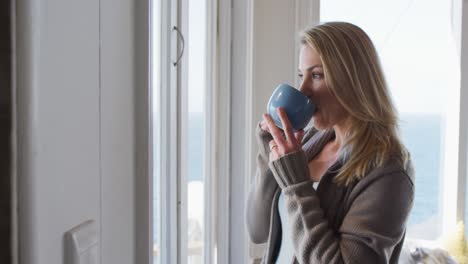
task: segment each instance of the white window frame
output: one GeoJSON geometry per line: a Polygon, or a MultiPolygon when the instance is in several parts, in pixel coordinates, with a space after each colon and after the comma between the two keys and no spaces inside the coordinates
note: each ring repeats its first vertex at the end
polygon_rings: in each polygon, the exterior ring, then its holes
{"type": "Polygon", "coordinates": [[[211,152],[217,154],[210,158],[213,162],[207,167],[211,168],[213,175],[217,175],[216,179],[212,185],[217,198],[213,199],[214,215],[211,216],[212,221],[216,226],[214,237],[215,237],[214,256],[214,263],[229,263],[230,247],[229,231],[231,210],[230,209],[230,150],[231,128],[230,126],[231,110],[231,9],[232,5],[231,0],[218,0],[209,5],[207,13],[212,14],[207,25],[211,27],[208,32],[218,32],[215,37],[209,39],[209,50],[215,51],[215,55],[211,59],[211,65],[218,66],[207,70],[213,73],[209,79],[215,86],[214,92],[211,98],[214,109],[208,112],[215,113],[213,126],[214,128],[214,143],[211,152]]]}
{"type": "MultiPolygon", "coordinates": [[[[178,195],[178,176],[179,144],[180,138],[177,132],[179,129],[179,122],[170,122],[173,120],[178,120],[178,100],[179,92],[176,88],[179,82],[176,69],[172,65],[174,59],[178,57],[179,45],[177,37],[172,29],[174,26],[178,26],[178,1],[162,1],[161,12],[162,24],[161,33],[161,60],[162,64],[161,69],[161,87],[167,87],[167,89],[161,89],[160,99],[161,121],[160,134],[161,138],[166,140],[160,140],[161,145],[160,160],[160,189],[155,191],[159,191],[161,199],[161,221],[159,230],[161,231],[160,248],[161,263],[179,263],[179,233],[180,227],[178,212],[179,212],[178,195]]],[[[154,206],[151,202],[151,211],[154,206]]],[[[148,200],[152,200],[152,195],[148,200]]],[[[153,174],[148,177],[152,178],[153,174]]]]}
{"type": "Polygon", "coordinates": [[[465,217],[466,211],[466,192],[468,172],[468,165],[467,167],[468,159],[468,3],[461,0],[456,0],[456,6],[462,7],[461,18],[461,24],[460,37],[461,41],[460,56],[461,60],[460,65],[461,69],[460,84],[460,125],[459,144],[460,148],[459,153],[457,199],[457,221],[465,221],[465,226],[467,226],[465,217]]]}
{"type": "MultiPolygon", "coordinates": [[[[188,95],[181,90],[187,75],[184,71],[187,64],[187,56],[182,56],[181,64],[174,66],[173,62],[181,50],[181,42],[176,33],[171,29],[175,26],[180,29],[187,40],[187,21],[183,18],[188,16],[179,12],[187,9],[188,0],[162,0],[161,5],[161,82],[160,101],[161,117],[159,131],[161,137],[160,146],[160,167],[156,168],[161,176],[158,190],[153,190],[153,155],[152,151],[153,119],[152,111],[151,62],[144,58],[150,58],[152,14],[147,13],[148,17],[139,18],[136,23],[137,28],[144,27],[148,30],[137,30],[138,56],[137,66],[142,72],[137,71],[137,77],[147,81],[138,82],[136,96],[137,103],[136,116],[137,134],[136,138],[137,160],[137,174],[136,184],[137,192],[136,221],[137,241],[143,241],[149,245],[136,246],[137,263],[153,263],[153,192],[160,192],[161,223],[159,223],[161,249],[159,251],[161,263],[186,263],[187,225],[183,222],[186,217],[186,199],[184,162],[182,155],[186,149],[181,134],[188,122],[183,122],[185,109],[181,109],[188,95]]],[[[230,28],[231,0],[207,0],[206,12],[207,16],[207,62],[206,79],[207,87],[205,117],[206,122],[205,135],[206,148],[205,159],[205,220],[204,263],[229,263],[229,236],[230,144],[230,67],[231,59],[230,28]]],[[[152,9],[152,0],[135,5],[140,14],[152,9]]]]}

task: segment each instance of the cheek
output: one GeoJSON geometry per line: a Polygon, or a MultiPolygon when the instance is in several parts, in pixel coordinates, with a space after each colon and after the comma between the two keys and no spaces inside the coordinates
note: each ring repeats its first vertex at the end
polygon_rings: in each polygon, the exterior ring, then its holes
{"type": "Polygon", "coordinates": [[[328,126],[340,119],[343,114],[343,109],[335,98],[328,93],[317,97],[318,102],[319,106],[319,110],[314,118],[316,123],[324,126],[328,126]]]}
{"type": "Polygon", "coordinates": [[[324,81],[313,81],[311,85],[311,90],[313,97],[319,102],[317,103],[324,102],[329,102],[332,96],[327,86],[326,86],[324,81]]]}
{"type": "Polygon", "coordinates": [[[334,108],[335,102],[334,98],[326,91],[324,91],[322,90],[315,93],[316,97],[315,95],[316,104],[317,103],[319,108],[322,108],[327,111],[331,110],[331,108],[334,108]]]}

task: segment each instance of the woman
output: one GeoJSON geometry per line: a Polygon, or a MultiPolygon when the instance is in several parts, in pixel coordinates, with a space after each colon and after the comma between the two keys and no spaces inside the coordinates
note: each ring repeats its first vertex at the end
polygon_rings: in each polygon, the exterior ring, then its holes
{"type": "Polygon", "coordinates": [[[414,193],[414,174],[408,153],[398,137],[397,114],[389,94],[375,48],[366,33],[357,26],[342,22],[330,22],[304,31],[301,41],[299,73],[302,80],[300,90],[318,106],[314,114],[312,128],[294,133],[283,109],[278,110],[285,131],[275,126],[270,116],[266,114],[256,131],[260,150],[257,159],[257,170],[249,195],[247,207],[247,226],[253,243],[268,243],[263,259],[263,263],[397,263],[405,236],[406,222],[413,203],[414,193]]]}

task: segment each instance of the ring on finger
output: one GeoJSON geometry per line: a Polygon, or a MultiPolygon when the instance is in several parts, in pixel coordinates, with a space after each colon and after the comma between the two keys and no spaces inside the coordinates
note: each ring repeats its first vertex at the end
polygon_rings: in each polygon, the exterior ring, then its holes
{"type": "Polygon", "coordinates": [[[274,143],[271,143],[269,144],[270,150],[274,150],[272,149],[276,147],[277,149],[278,145],[277,144],[273,142],[274,143]]]}

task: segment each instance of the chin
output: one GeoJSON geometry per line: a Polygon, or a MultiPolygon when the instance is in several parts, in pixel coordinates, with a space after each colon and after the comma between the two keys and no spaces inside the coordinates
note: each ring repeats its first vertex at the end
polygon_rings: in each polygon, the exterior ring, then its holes
{"type": "Polygon", "coordinates": [[[312,119],[313,125],[316,129],[321,130],[325,130],[330,128],[331,126],[328,125],[319,118],[313,117],[312,119]]]}

